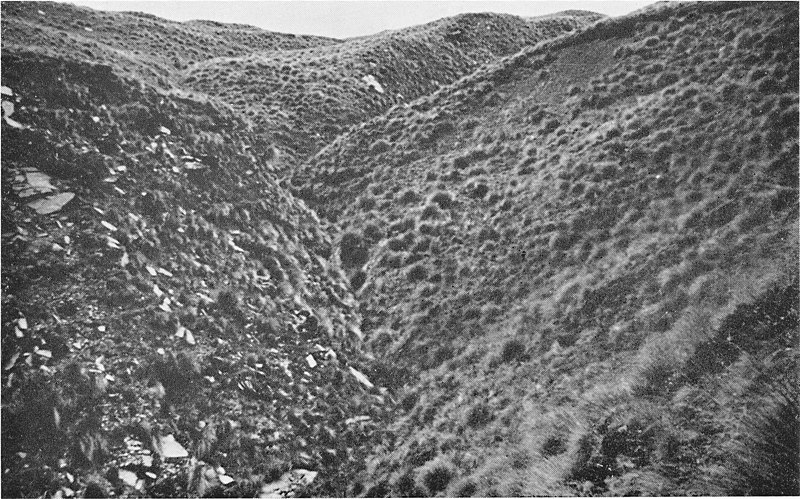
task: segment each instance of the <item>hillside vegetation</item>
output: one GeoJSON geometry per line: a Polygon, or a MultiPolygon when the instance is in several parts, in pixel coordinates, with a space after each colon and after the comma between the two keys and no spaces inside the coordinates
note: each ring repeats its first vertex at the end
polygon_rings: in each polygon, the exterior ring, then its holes
{"type": "Polygon", "coordinates": [[[415,99],[457,79],[483,64],[545,39],[591,24],[603,16],[579,11],[528,20],[509,15],[467,14],[415,27],[346,40],[275,33],[248,26],[201,21],[173,22],[142,13],[106,12],[50,2],[11,2],[3,5],[3,49],[19,49],[111,65],[117,72],[136,77],[162,88],[179,88],[193,95],[208,95],[227,103],[253,123],[259,133],[267,134],[285,156],[280,164],[288,168],[317,151],[340,132],[388,109],[391,105],[415,99]]]}
{"type": "Polygon", "coordinates": [[[372,353],[385,361],[385,383],[396,391],[403,415],[395,422],[396,442],[377,451],[365,480],[350,491],[367,495],[660,495],[797,493],[797,443],[797,403],[798,97],[797,6],[793,4],[663,4],[625,18],[605,20],[583,31],[519,52],[406,107],[399,107],[336,139],[293,176],[295,191],[344,231],[340,250],[359,301],[372,353]]]}
{"type": "Polygon", "coordinates": [[[105,12],[63,3],[45,2],[7,2],[2,5],[2,33],[4,50],[27,50],[47,55],[109,65],[122,74],[129,75],[163,87],[171,87],[189,65],[217,57],[234,56],[261,51],[301,49],[321,44],[338,43],[335,39],[276,33],[249,26],[225,24],[207,21],[174,22],[147,14],[132,12],[105,12]]]}
{"type": "Polygon", "coordinates": [[[798,5],[793,3],[661,3],[615,20],[579,10],[530,19],[494,14],[467,14],[397,31],[344,40],[274,33],[247,26],[198,21],[178,23],[139,13],[109,13],[48,1],[2,3],[2,485],[14,497],[692,495],[797,495],[800,418],[798,395],[798,5]]]}
{"type": "Polygon", "coordinates": [[[360,353],[360,317],[341,270],[331,260],[332,242],[316,215],[278,186],[269,166],[259,161],[269,147],[226,107],[185,98],[116,76],[110,67],[55,59],[33,53],[3,53],[4,113],[12,102],[13,115],[2,123],[2,231],[3,489],[10,496],[70,495],[250,496],[291,470],[312,470],[332,479],[363,459],[361,447],[384,416],[384,398],[362,373],[370,364],[360,353]]]}
{"type": "MultiPolygon", "coordinates": [[[[477,16],[351,42],[273,33],[247,26],[198,21],[177,23],[138,13],[109,13],[49,2],[5,3],[2,7],[3,65],[2,234],[3,486],[10,496],[230,496],[300,494],[309,484],[326,494],[344,494],[355,471],[362,470],[370,448],[384,439],[393,398],[369,379],[375,362],[362,350],[361,316],[331,242],[335,230],[279,185],[277,174],[291,166],[294,155],[309,155],[309,128],[296,121],[269,122],[261,90],[241,83],[240,66],[219,61],[255,58],[293,65],[290,86],[269,94],[273,102],[298,112],[312,105],[300,80],[317,76],[314,67],[342,57],[350,79],[326,82],[328,91],[347,96],[346,105],[316,110],[329,123],[347,105],[362,119],[377,114],[397,97],[373,103],[366,92],[351,96],[352,65],[361,57],[378,57],[378,47],[399,36],[389,72],[407,71],[435,31],[458,38],[445,49],[454,62],[431,74],[448,83],[481,60],[520,49],[524,43],[588,23],[599,16],[583,13],[541,24],[508,17],[477,16]],[[201,87],[208,69],[218,81],[241,86],[241,94],[201,87]],[[485,34],[458,35],[456,27],[470,30],[473,21],[485,34]],[[304,50],[319,46],[338,47],[310,57],[304,50]]],[[[405,80],[404,90],[412,98],[435,87],[439,82],[405,80]]],[[[268,85],[275,73],[261,67],[252,80],[268,85]]],[[[392,86],[383,69],[374,72],[392,86]]]]}
{"type": "Polygon", "coordinates": [[[183,86],[221,98],[265,129],[274,131],[277,142],[290,151],[300,151],[300,159],[318,150],[336,136],[397,104],[404,104],[456,80],[484,64],[538,42],[593,23],[602,16],[590,13],[575,13],[571,15],[557,15],[527,20],[515,16],[492,14],[466,14],[415,27],[345,40],[338,44],[316,46],[294,50],[257,53],[236,57],[221,57],[194,65],[187,70],[181,82],[183,86]]]}

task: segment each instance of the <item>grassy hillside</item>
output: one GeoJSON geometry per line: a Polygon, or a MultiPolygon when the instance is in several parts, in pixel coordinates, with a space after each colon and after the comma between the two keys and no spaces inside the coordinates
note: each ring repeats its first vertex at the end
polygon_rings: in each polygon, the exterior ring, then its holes
{"type": "Polygon", "coordinates": [[[590,13],[576,13],[572,15],[557,15],[526,20],[515,16],[491,14],[465,14],[420,26],[346,40],[338,44],[322,45],[294,50],[257,53],[234,57],[222,57],[194,65],[185,72],[181,85],[224,99],[266,129],[275,130],[276,140],[290,151],[300,151],[300,159],[317,150],[343,131],[385,111],[393,105],[406,103],[454,81],[484,64],[538,42],[590,24],[602,16],[590,13]]]}
{"type": "Polygon", "coordinates": [[[225,24],[206,21],[174,22],[143,13],[129,12],[105,12],[63,3],[43,2],[4,2],[2,6],[2,28],[3,50],[23,49],[57,57],[66,57],[88,62],[109,64],[118,71],[166,88],[172,86],[184,69],[195,63],[218,57],[235,56],[263,51],[300,49],[322,44],[337,43],[335,39],[276,33],[249,26],[225,24]]]}
{"type": "Polygon", "coordinates": [[[278,185],[269,165],[261,161],[271,147],[226,107],[165,92],[115,74],[110,66],[71,62],[31,53],[3,51],[2,198],[2,422],[3,494],[13,497],[79,493],[87,497],[122,496],[253,495],[292,469],[314,470],[325,484],[363,460],[363,445],[385,416],[382,392],[362,379],[370,364],[359,351],[360,317],[340,267],[330,261],[331,239],[315,214],[278,185]]]}
{"type": "Polygon", "coordinates": [[[3,71],[2,228],[3,484],[7,495],[238,496],[272,492],[299,493],[310,481],[319,494],[344,494],[355,471],[362,470],[370,447],[388,437],[378,429],[388,424],[386,389],[371,384],[374,361],[361,349],[361,317],[346,278],[333,254],[329,226],[278,184],[277,174],[322,145],[316,132],[335,133],[326,127],[348,112],[347,124],[378,114],[406,93],[413,98],[461,75],[484,60],[597,19],[587,12],[541,22],[501,16],[466,16],[400,32],[346,41],[272,33],[251,27],[199,21],[177,23],[138,13],[106,13],[64,4],[7,2],[2,5],[3,71]],[[331,108],[307,100],[307,78],[316,79],[319,66],[325,66],[326,89],[341,99],[331,108]],[[360,79],[365,63],[387,88],[387,96],[376,98],[360,79]],[[430,63],[432,55],[449,60],[416,81],[400,74],[430,63]],[[266,119],[265,110],[283,106],[291,113],[266,119]],[[322,116],[325,122],[304,126],[311,116],[322,116]],[[248,59],[265,62],[253,74],[248,59]],[[426,54],[445,38],[445,49],[426,54]],[[277,92],[268,85],[289,82],[277,92]]]}
{"type": "Polygon", "coordinates": [[[269,134],[280,151],[286,154],[281,163],[288,167],[314,153],[339,133],[401,102],[407,102],[460,78],[480,65],[537,42],[595,22],[603,16],[587,12],[523,19],[515,16],[488,14],[467,14],[416,27],[347,40],[274,33],[253,27],[203,21],[175,22],[140,13],[105,12],[64,4],[41,2],[9,2],[3,5],[3,50],[23,49],[53,56],[111,65],[117,71],[163,88],[179,88],[194,94],[211,96],[229,104],[263,133],[269,134]]]}
{"type": "Polygon", "coordinates": [[[401,402],[395,440],[378,449],[363,482],[353,484],[353,495],[592,495],[797,494],[797,402],[798,100],[797,4],[706,3],[656,6],[520,52],[406,106],[400,106],[337,138],[293,176],[295,191],[344,232],[338,249],[358,298],[371,351],[385,362],[379,373],[401,402]]]}
{"type": "Polygon", "coordinates": [[[253,27],[198,21],[176,23],[137,13],[104,13],[61,3],[2,3],[2,483],[8,496],[250,496],[261,494],[342,496],[699,495],[797,495],[800,413],[798,402],[798,4],[789,3],[660,3],[618,20],[576,10],[533,19],[491,14],[468,14],[406,29],[346,40],[270,33],[253,27]]]}

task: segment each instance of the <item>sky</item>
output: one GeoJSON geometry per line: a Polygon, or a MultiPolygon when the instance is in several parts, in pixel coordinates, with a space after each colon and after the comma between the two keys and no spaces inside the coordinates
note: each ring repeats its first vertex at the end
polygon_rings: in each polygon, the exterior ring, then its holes
{"type": "Polygon", "coordinates": [[[487,12],[506,13],[529,17],[571,9],[589,10],[612,16],[623,15],[655,2],[655,0],[615,0],[611,1],[589,0],[542,0],[536,1],[514,0],[495,1],[473,0],[400,0],[340,1],[320,0],[240,1],[132,0],[73,0],[69,2],[101,10],[138,11],[177,21],[200,19],[253,25],[267,30],[295,34],[307,34],[342,38],[372,34],[385,30],[403,28],[466,12],[487,12]]]}

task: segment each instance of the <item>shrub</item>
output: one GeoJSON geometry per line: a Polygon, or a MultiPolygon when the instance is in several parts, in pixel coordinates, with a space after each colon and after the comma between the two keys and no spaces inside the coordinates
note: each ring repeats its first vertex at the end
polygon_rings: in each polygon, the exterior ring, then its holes
{"type": "Polygon", "coordinates": [[[404,234],[414,229],[416,223],[413,217],[408,217],[389,225],[389,234],[404,234]]]}
{"type": "Polygon", "coordinates": [[[452,207],[454,202],[453,197],[451,193],[446,191],[438,191],[431,197],[430,201],[436,204],[443,209],[448,209],[452,207]]]}
{"type": "Polygon", "coordinates": [[[216,304],[219,310],[227,315],[232,316],[236,315],[240,312],[239,307],[239,298],[237,294],[230,290],[224,290],[219,293],[216,304]]]}
{"type": "Polygon", "coordinates": [[[666,355],[653,358],[650,364],[645,367],[640,374],[641,378],[632,388],[633,394],[638,397],[646,397],[663,396],[671,394],[677,387],[676,370],[677,364],[675,360],[666,355]]]}
{"type": "Polygon", "coordinates": [[[560,121],[555,118],[552,118],[546,122],[545,123],[542,130],[542,133],[547,134],[552,132],[557,129],[560,125],[560,121]]]}
{"type": "MultiPolygon", "coordinates": [[[[435,236],[439,233],[438,232],[437,227],[434,225],[428,222],[420,224],[419,229],[419,233],[428,235],[435,236]]],[[[437,213],[439,213],[437,206],[437,213]]]]}
{"type": "Polygon", "coordinates": [[[384,265],[390,268],[395,268],[395,269],[403,267],[404,257],[405,256],[401,253],[397,254],[389,254],[385,255],[383,261],[384,265]]]}
{"type": "Polygon", "coordinates": [[[359,199],[358,204],[359,208],[363,211],[367,211],[371,210],[376,207],[377,202],[373,196],[367,194],[363,196],[359,199]]]}
{"type": "Polygon", "coordinates": [[[753,415],[743,416],[746,430],[743,440],[733,445],[731,450],[732,466],[725,471],[732,485],[729,493],[733,495],[785,496],[796,496],[800,491],[800,475],[797,468],[797,461],[800,454],[800,403],[796,391],[797,375],[790,375],[791,381],[787,382],[780,376],[764,393],[770,394],[771,401],[759,407],[753,415]]]}
{"type": "Polygon", "coordinates": [[[431,243],[431,238],[426,236],[422,236],[417,242],[412,249],[412,253],[424,253],[430,249],[431,243]]]}
{"type": "Polygon", "coordinates": [[[421,479],[429,494],[434,495],[446,489],[455,474],[455,470],[451,464],[440,461],[431,465],[424,470],[423,470],[421,479]]]}
{"type": "Polygon", "coordinates": [[[420,198],[417,194],[413,189],[409,188],[403,192],[398,201],[403,204],[409,204],[418,200],[420,198]]]}
{"type": "Polygon", "coordinates": [[[425,220],[438,218],[441,213],[439,206],[435,204],[428,204],[422,211],[420,217],[421,220],[425,220]]]}
{"type": "Polygon", "coordinates": [[[484,426],[490,422],[492,418],[492,412],[489,406],[485,403],[479,403],[472,406],[469,410],[466,417],[466,423],[469,427],[476,428],[484,426]]]}
{"type": "Polygon", "coordinates": [[[368,240],[373,243],[380,241],[384,237],[384,233],[382,229],[374,222],[370,222],[364,226],[363,233],[364,237],[368,240]]]}
{"type": "Polygon", "coordinates": [[[397,493],[392,495],[399,497],[422,497],[424,494],[417,487],[415,481],[415,476],[413,470],[408,470],[398,477],[393,486],[393,488],[397,493]]]}
{"type": "Polygon", "coordinates": [[[601,495],[607,490],[609,479],[622,475],[627,467],[621,463],[626,462],[636,468],[641,468],[649,464],[659,442],[663,440],[663,429],[660,420],[664,412],[651,404],[638,404],[621,408],[615,414],[607,416],[597,423],[593,429],[580,438],[572,467],[568,479],[579,483],[588,482],[591,487],[591,493],[601,495]]]}
{"type": "Polygon", "coordinates": [[[413,234],[409,233],[404,236],[399,236],[389,239],[387,243],[388,247],[393,251],[403,251],[407,249],[411,244],[414,240],[413,234]]]}
{"type": "Polygon", "coordinates": [[[474,495],[477,491],[477,486],[473,480],[469,479],[464,479],[456,484],[453,489],[453,495],[456,497],[470,497],[474,495]]]}
{"type": "Polygon", "coordinates": [[[489,190],[488,185],[484,182],[476,182],[468,187],[470,196],[477,199],[481,199],[485,197],[489,190]]]}
{"type": "Polygon", "coordinates": [[[453,161],[453,167],[460,170],[466,169],[470,165],[470,160],[469,156],[466,155],[457,157],[453,161]]]}
{"type": "Polygon", "coordinates": [[[526,348],[524,344],[519,339],[509,339],[504,344],[500,356],[500,360],[504,363],[515,361],[524,357],[526,348]]]}
{"type": "Polygon", "coordinates": [[[574,234],[570,234],[564,231],[556,231],[551,237],[549,243],[549,247],[554,250],[566,250],[572,247],[575,242],[577,238],[574,234]]]}
{"type": "Polygon", "coordinates": [[[409,268],[407,272],[407,276],[409,280],[413,282],[423,280],[427,277],[428,273],[427,267],[424,264],[418,263],[409,268]]]}
{"type": "Polygon", "coordinates": [[[541,450],[541,454],[546,457],[550,457],[562,454],[567,450],[566,444],[563,437],[555,435],[550,435],[545,441],[542,445],[541,450]]]}
{"type": "Polygon", "coordinates": [[[340,258],[343,265],[350,267],[355,267],[364,265],[368,259],[368,249],[362,237],[358,234],[354,232],[345,232],[342,236],[340,243],[340,258]]]}
{"type": "Polygon", "coordinates": [[[360,289],[364,284],[367,277],[367,273],[360,269],[354,273],[350,280],[351,288],[356,291],[360,289]]]}
{"type": "Polygon", "coordinates": [[[387,151],[391,149],[390,145],[387,141],[383,139],[379,139],[372,145],[371,150],[371,154],[380,154],[387,151]]]}

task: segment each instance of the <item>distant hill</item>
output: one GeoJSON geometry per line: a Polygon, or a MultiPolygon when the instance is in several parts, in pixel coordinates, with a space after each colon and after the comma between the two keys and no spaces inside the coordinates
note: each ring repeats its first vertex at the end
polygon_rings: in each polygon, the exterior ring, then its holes
{"type": "Polygon", "coordinates": [[[3,51],[21,49],[74,60],[106,63],[125,74],[165,87],[174,86],[174,81],[189,65],[217,57],[236,56],[262,51],[302,49],[321,44],[333,44],[339,41],[328,38],[276,33],[249,26],[203,21],[175,22],[138,12],[103,12],[66,3],[42,2],[7,2],[2,4],[3,51]]]}
{"type": "Polygon", "coordinates": [[[314,152],[341,132],[387,110],[394,105],[402,105],[456,80],[486,63],[541,41],[585,26],[600,19],[600,15],[587,13],[579,16],[557,15],[527,20],[514,16],[493,14],[465,14],[419,26],[295,50],[255,53],[237,57],[224,57],[196,64],[187,70],[180,85],[224,99],[263,128],[274,131],[277,142],[290,151],[300,151],[300,159],[314,152]]]}
{"type": "Polygon", "coordinates": [[[393,427],[397,439],[377,449],[364,481],[353,486],[352,493],[369,496],[462,495],[689,495],[796,493],[797,418],[797,383],[798,125],[798,12],[796,4],[664,3],[627,17],[605,20],[579,32],[523,50],[404,107],[399,106],[336,139],[297,171],[291,183],[318,213],[337,223],[344,233],[342,255],[357,294],[373,354],[384,361],[384,382],[395,390],[404,414],[393,427]]]}
{"type": "Polygon", "coordinates": [[[227,103],[271,137],[286,155],[282,163],[290,166],[314,153],[340,132],[388,109],[391,105],[413,100],[457,79],[494,58],[514,52],[545,39],[589,24],[603,17],[597,14],[557,15],[525,20],[516,16],[489,14],[466,14],[415,27],[346,40],[276,33],[249,26],[202,21],[175,22],[140,13],[102,12],[66,4],[43,2],[10,2],[3,5],[3,50],[27,49],[52,56],[109,64],[119,71],[164,88],[177,88],[214,97],[227,103]]]}

